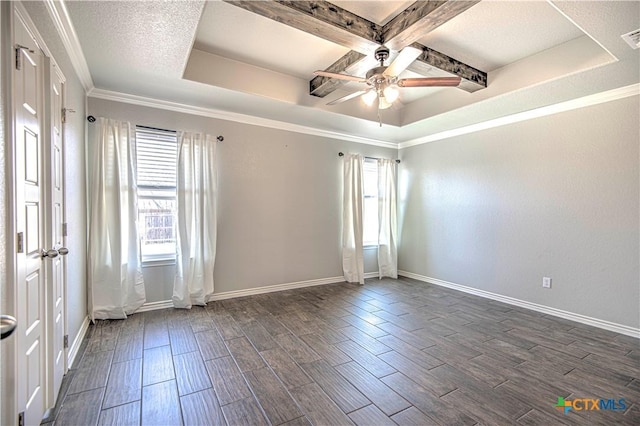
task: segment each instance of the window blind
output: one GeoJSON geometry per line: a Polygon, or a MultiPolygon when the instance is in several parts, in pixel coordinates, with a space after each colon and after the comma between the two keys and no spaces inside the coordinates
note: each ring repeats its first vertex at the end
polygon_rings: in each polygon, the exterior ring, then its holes
{"type": "Polygon", "coordinates": [[[137,167],[138,187],[157,188],[176,188],[177,149],[177,136],[175,132],[141,127],[136,127],[137,167]]]}

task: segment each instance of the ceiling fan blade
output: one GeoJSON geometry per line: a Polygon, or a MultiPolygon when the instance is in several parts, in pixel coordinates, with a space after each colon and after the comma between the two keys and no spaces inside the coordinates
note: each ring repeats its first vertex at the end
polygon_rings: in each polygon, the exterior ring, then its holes
{"type": "Polygon", "coordinates": [[[461,77],[424,77],[420,78],[407,78],[398,80],[397,85],[400,87],[430,87],[453,86],[458,86],[461,81],[461,77]]]}
{"type": "Polygon", "coordinates": [[[418,58],[422,52],[422,50],[409,46],[408,46],[401,50],[399,54],[383,73],[386,76],[397,76],[403,72],[406,68],[418,58]]]}
{"type": "Polygon", "coordinates": [[[333,78],[344,80],[360,82],[366,82],[366,80],[361,77],[358,77],[350,75],[345,74],[335,73],[319,70],[314,72],[315,76],[316,75],[333,78]]]}
{"type": "Polygon", "coordinates": [[[362,90],[364,91],[358,91],[347,95],[327,103],[327,105],[333,105],[341,103],[349,100],[359,96],[367,92],[367,91],[362,90]]]}

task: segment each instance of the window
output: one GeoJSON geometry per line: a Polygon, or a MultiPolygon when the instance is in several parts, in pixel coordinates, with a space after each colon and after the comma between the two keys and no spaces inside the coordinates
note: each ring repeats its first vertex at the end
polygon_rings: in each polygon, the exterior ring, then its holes
{"type": "Polygon", "coordinates": [[[177,137],[175,132],[136,126],[138,206],[138,223],[141,240],[142,261],[174,259],[176,251],[176,175],[177,153],[177,137]]]}
{"type": "Polygon", "coordinates": [[[365,159],[363,167],[364,193],[363,216],[363,246],[378,246],[378,178],[377,161],[374,159],[365,159]]]}

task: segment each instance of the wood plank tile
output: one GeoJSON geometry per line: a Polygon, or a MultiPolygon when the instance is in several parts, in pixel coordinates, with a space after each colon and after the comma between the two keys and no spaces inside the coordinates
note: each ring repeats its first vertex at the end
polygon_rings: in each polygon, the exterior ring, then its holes
{"type": "Polygon", "coordinates": [[[438,379],[428,370],[397,353],[393,351],[378,356],[385,362],[412,379],[419,385],[430,391],[437,397],[444,395],[456,389],[456,385],[447,380],[438,379]]]}
{"type": "Polygon", "coordinates": [[[391,417],[392,420],[399,425],[404,426],[422,426],[430,424],[434,421],[426,416],[419,410],[413,406],[391,417]]]}
{"type": "Polygon", "coordinates": [[[462,411],[467,409],[462,406],[457,406],[443,402],[442,400],[433,395],[430,391],[411,380],[402,373],[396,373],[382,379],[383,382],[403,397],[417,408],[424,414],[431,419],[430,423],[439,424],[473,424],[477,422],[462,411]]]}
{"type": "MultiPolygon", "coordinates": [[[[427,337],[423,336],[418,336],[412,332],[410,332],[391,323],[385,323],[378,326],[391,335],[418,349],[423,349],[427,347],[432,346],[436,344],[436,342],[427,337]]],[[[388,336],[384,336],[378,339],[380,341],[388,336]]]]}
{"type": "Polygon", "coordinates": [[[206,367],[219,401],[223,406],[252,396],[251,392],[248,387],[243,376],[231,356],[210,360],[205,363],[206,367]]]}
{"type": "Polygon", "coordinates": [[[211,387],[212,385],[200,353],[197,351],[173,356],[174,367],[176,372],[176,379],[179,395],[181,396],[206,389],[211,387]]]}
{"type": "Polygon", "coordinates": [[[316,353],[305,343],[296,336],[292,334],[283,334],[274,337],[274,338],[280,346],[283,349],[299,364],[308,363],[319,360],[322,358],[316,353]]]}
{"type": "Polygon", "coordinates": [[[322,336],[315,334],[310,334],[299,337],[323,359],[328,362],[331,366],[335,366],[341,364],[352,361],[350,357],[333,345],[328,343],[322,336]]]}
{"type": "Polygon", "coordinates": [[[189,318],[189,322],[191,326],[192,330],[194,334],[205,331],[215,330],[215,325],[212,319],[208,314],[206,307],[200,306],[193,306],[190,313],[189,318]]]}
{"type": "Polygon", "coordinates": [[[216,330],[207,330],[200,332],[194,334],[200,350],[202,357],[205,361],[208,360],[230,355],[224,342],[216,330]]]}
{"type": "Polygon", "coordinates": [[[312,425],[308,419],[304,416],[295,419],[282,424],[281,426],[312,426],[312,425]]]}
{"type": "Polygon", "coordinates": [[[268,420],[273,424],[280,424],[297,418],[303,415],[296,403],[291,397],[279,380],[269,368],[263,368],[243,373],[246,379],[254,393],[255,397],[265,413],[268,420]]]}
{"type": "Polygon", "coordinates": [[[368,352],[356,343],[350,340],[342,342],[338,343],[335,346],[370,372],[373,375],[378,378],[391,374],[398,371],[377,357],[368,352]]]}
{"type": "Polygon", "coordinates": [[[284,350],[279,348],[261,352],[260,354],[267,363],[289,390],[312,382],[312,380],[284,350]]]}
{"type": "MultiPolygon", "coordinates": [[[[410,332],[422,328],[422,323],[418,321],[410,321],[407,319],[400,316],[395,315],[384,310],[380,310],[372,314],[404,330],[410,332]]],[[[385,328],[379,327],[380,328],[384,329],[385,328]]]]}
{"type": "Polygon", "coordinates": [[[396,352],[410,359],[417,364],[422,366],[427,369],[430,369],[438,366],[444,364],[444,362],[437,358],[419,349],[392,335],[380,337],[378,340],[396,352]]]}
{"type": "Polygon", "coordinates": [[[350,413],[371,403],[367,398],[325,361],[322,360],[302,365],[302,367],[337,405],[346,413],[350,413]]]}
{"type": "Polygon", "coordinates": [[[82,392],[93,389],[105,387],[106,385],[109,373],[111,360],[113,355],[113,351],[90,353],[82,360],[81,367],[76,372],[73,380],[68,390],[68,394],[73,394],[82,392]]]}
{"type": "Polygon", "coordinates": [[[161,346],[169,345],[170,343],[168,330],[166,322],[154,322],[156,323],[145,324],[144,335],[144,340],[143,345],[144,349],[146,349],[161,346]]]}
{"type": "Polygon", "coordinates": [[[112,362],[116,363],[136,359],[142,357],[143,345],[143,341],[136,335],[131,335],[126,338],[119,337],[117,345],[114,354],[112,362]]]}
{"type": "Polygon", "coordinates": [[[97,424],[100,413],[100,408],[104,392],[104,388],[95,389],[75,394],[67,394],[65,401],[61,408],[55,423],[61,425],[84,425],[88,426],[97,424]]]}
{"type": "Polygon", "coordinates": [[[227,340],[234,339],[245,335],[240,327],[235,321],[232,316],[228,315],[222,316],[215,316],[214,322],[223,340],[227,340]]]}
{"type": "Polygon", "coordinates": [[[102,406],[104,409],[132,402],[141,399],[142,375],[142,359],[136,359],[119,363],[112,364],[102,406]]]}
{"type": "Polygon", "coordinates": [[[180,401],[184,423],[187,425],[205,425],[209,424],[216,425],[224,425],[226,422],[219,404],[214,390],[211,388],[180,397],[180,401]]]}
{"type": "Polygon", "coordinates": [[[182,419],[179,399],[175,380],[171,380],[143,387],[142,394],[142,424],[155,425],[182,425],[182,419]]]}
{"type": "Polygon", "coordinates": [[[381,381],[356,362],[350,362],[345,364],[335,367],[336,370],[361,392],[367,398],[388,416],[395,414],[411,406],[412,405],[381,381]]]}
{"type": "Polygon", "coordinates": [[[227,346],[232,356],[238,365],[239,369],[244,372],[264,367],[264,362],[246,337],[242,337],[226,341],[227,346]]]}
{"type": "Polygon", "coordinates": [[[98,423],[99,426],[135,426],[140,425],[141,407],[141,401],[139,400],[134,402],[118,406],[101,411],[98,423]]]}
{"type": "Polygon", "coordinates": [[[295,389],[290,392],[304,412],[306,417],[315,425],[348,425],[353,423],[327,394],[315,382],[295,389]]]}
{"type": "Polygon", "coordinates": [[[234,402],[223,406],[222,409],[227,422],[229,425],[248,426],[266,426],[271,425],[265,417],[260,407],[254,398],[251,395],[251,397],[234,402]]]}
{"type": "Polygon", "coordinates": [[[352,340],[374,355],[379,355],[386,352],[392,350],[378,340],[372,337],[358,329],[352,326],[339,329],[340,332],[351,340],[352,340]]]}
{"type": "Polygon", "coordinates": [[[517,424],[528,425],[533,426],[542,425],[559,424],[561,425],[568,424],[569,419],[566,419],[567,421],[553,417],[546,413],[536,409],[532,409],[528,413],[517,419],[517,424]]]}
{"type": "Polygon", "coordinates": [[[278,344],[273,340],[271,336],[266,330],[258,321],[252,321],[242,325],[241,327],[246,336],[256,349],[259,353],[263,351],[277,348],[278,344]]]}
{"type": "Polygon", "coordinates": [[[194,334],[190,326],[180,326],[182,327],[170,328],[169,330],[169,334],[171,345],[172,354],[174,355],[191,352],[198,350],[198,346],[194,336],[194,334]]]}
{"type": "Polygon", "coordinates": [[[388,333],[374,325],[354,315],[350,315],[340,318],[345,321],[357,329],[365,333],[370,337],[374,338],[374,339],[388,334],[388,333]]]}
{"type": "Polygon", "coordinates": [[[372,425],[381,426],[394,426],[397,424],[379,410],[375,405],[372,404],[365,407],[355,411],[349,414],[350,419],[357,425],[362,426],[368,426],[372,425]]]}
{"type": "Polygon", "coordinates": [[[473,378],[449,365],[445,365],[434,368],[431,372],[434,376],[441,380],[446,380],[458,384],[457,395],[462,394],[475,401],[478,406],[484,407],[488,410],[492,409],[497,414],[513,421],[525,414],[531,409],[531,404],[527,403],[501,388],[493,388],[473,378]],[[494,403],[498,400],[502,402],[499,405],[494,403]]]}
{"type": "Polygon", "coordinates": [[[170,346],[162,346],[144,350],[143,369],[143,386],[158,383],[169,380],[174,379],[175,377],[172,355],[170,346]]]}
{"type": "Polygon", "coordinates": [[[280,334],[284,334],[289,333],[289,329],[288,329],[272,314],[265,314],[258,317],[257,320],[267,331],[271,336],[276,336],[280,334]]]}

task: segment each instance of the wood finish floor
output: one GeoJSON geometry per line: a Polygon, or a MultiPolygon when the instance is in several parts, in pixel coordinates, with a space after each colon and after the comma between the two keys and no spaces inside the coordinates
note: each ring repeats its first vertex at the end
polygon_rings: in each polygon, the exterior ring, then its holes
{"type": "Polygon", "coordinates": [[[221,301],[188,310],[169,309],[132,315],[128,319],[101,321],[91,326],[75,368],[68,374],[55,420],[56,425],[134,424],[153,425],[268,425],[357,425],[572,424],[640,424],[640,347],[637,339],[409,279],[391,280],[370,279],[365,286],[346,284],[327,285],[221,301]],[[559,396],[569,400],[584,398],[623,399],[625,410],[571,411],[566,414],[554,407],[559,396]]]}

